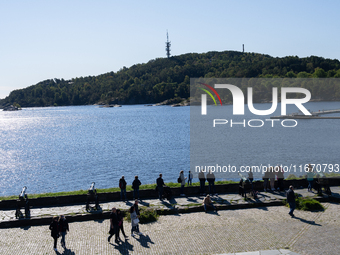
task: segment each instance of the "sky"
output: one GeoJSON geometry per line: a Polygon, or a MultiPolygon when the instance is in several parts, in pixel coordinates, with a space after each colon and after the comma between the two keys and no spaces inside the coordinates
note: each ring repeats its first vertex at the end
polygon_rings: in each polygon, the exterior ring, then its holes
{"type": "Polygon", "coordinates": [[[211,1],[190,0],[154,1],[128,1],[48,0],[12,1],[0,0],[0,98],[5,98],[12,91],[30,86],[47,79],[62,78],[66,80],[78,77],[92,76],[114,71],[140,63],[145,63],[153,59],[166,57],[165,46],[167,30],[171,44],[171,55],[179,55],[189,53],[202,53],[210,51],[242,51],[242,44],[245,44],[245,52],[252,52],[266,54],[276,57],[293,56],[305,57],[313,55],[333,59],[340,59],[340,20],[338,16],[340,1],[332,0],[316,1],[312,0],[304,1],[221,0],[211,1]]]}

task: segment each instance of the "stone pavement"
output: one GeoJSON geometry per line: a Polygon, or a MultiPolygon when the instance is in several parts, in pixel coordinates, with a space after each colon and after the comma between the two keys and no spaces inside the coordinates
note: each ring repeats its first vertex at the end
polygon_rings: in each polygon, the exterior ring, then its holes
{"type": "Polygon", "coordinates": [[[236,253],[220,254],[221,255],[299,255],[299,254],[286,249],[281,249],[277,250],[264,250],[253,252],[246,252],[236,253]]]}
{"type": "MultiPolygon", "coordinates": [[[[326,212],[315,212],[295,211],[296,218],[291,218],[288,214],[288,208],[281,206],[264,207],[272,201],[281,201],[285,196],[284,192],[267,192],[259,194],[258,200],[245,200],[237,194],[224,194],[213,197],[217,205],[250,205],[254,203],[262,203],[263,207],[233,210],[222,210],[217,213],[208,213],[198,212],[161,216],[157,222],[140,225],[143,236],[131,237],[119,245],[107,242],[109,220],[94,220],[70,223],[70,231],[66,238],[68,249],[64,251],[58,243],[58,253],[53,252],[53,242],[47,225],[0,229],[0,254],[101,254],[180,254],[266,254],[270,255],[281,254],[339,254],[340,246],[338,239],[340,232],[339,211],[340,207],[339,203],[323,203],[326,208],[326,212]]],[[[141,201],[140,205],[152,208],[170,208],[177,207],[181,208],[198,207],[202,203],[203,197],[176,197],[170,201],[162,202],[156,199],[149,199],[141,201]]],[[[64,214],[70,217],[75,214],[86,214],[84,205],[73,205],[75,206],[40,208],[31,209],[32,218],[47,217],[54,215],[64,214]]],[[[111,202],[100,204],[104,212],[114,206],[122,209],[130,207],[131,202],[111,202]]],[[[14,211],[0,211],[1,221],[13,220],[14,211]]],[[[308,192],[303,188],[295,191],[303,196],[315,196],[315,194],[308,192]]],[[[340,187],[332,187],[333,196],[339,197],[340,187]]],[[[124,221],[125,231],[130,235],[131,224],[124,221]]]]}
{"type": "MultiPolygon", "coordinates": [[[[238,194],[221,194],[217,196],[213,196],[212,199],[216,204],[218,206],[224,206],[224,210],[230,205],[232,209],[236,209],[235,205],[241,205],[245,207],[256,204],[259,206],[280,205],[282,200],[285,199],[285,192],[259,192],[257,200],[251,199],[246,200],[238,194]]],[[[171,209],[187,209],[197,207],[202,211],[204,209],[201,206],[204,196],[197,196],[193,197],[176,197],[167,202],[167,200],[161,201],[158,199],[144,199],[139,203],[140,207],[145,207],[162,210],[171,209]]],[[[51,217],[55,215],[60,215],[62,214],[71,216],[76,215],[84,215],[88,214],[85,209],[85,205],[72,205],[68,206],[56,207],[32,208],[31,211],[31,218],[47,217],[51,217]]],[[[108,212],[113,207],[127,210],[132,205],[133,201],[126,202],[118,201],[112,201],[114,202],[100,203],[100,206],[103,212],[108,212]]],[[[6,222],[15,220],[15,210],[0,210],[0,222],[6,222]]],[[[315,193],[307,192],[307,189],[296,189],[295,192],[305,197],[316,197],[315,193]]],[[[334,197],[337,197],[340,201],[340,187],[331,187],[334,197]]]]}
{"type": "Polygon", "coordinates": [[[99,220],[70,223],[70,231],[66,237],[67,250],[63,250],[60,246],[60,238],[58,242],[58,253],[53,251],[53,240],[47,225],[16,228],[0,229],[0,254],[4,255],[23,254],[68,254],[72,255],[79,254],[97,254],[101,255],[112,254],[233,254],[262,254],[273,255],[288,252],[288,254],[315,255],[323,254],[332,255],[339,254],[340,244],[338,240],[340,233],[339,211],[340,207],[339,203],[322,203],[327,209],[323,212],[294,211],[296,218],[291,218],[288,214],[288,208],[283,206],[276,206],[234,210],[223,210],[216,213],[207,213],[201,212],[172,215],[160,216],[157,222],[146,224],[140,224],[140,231],[144,234],[136,237],[130,237],[131,224],[124,221],[124,227],[129,238],[119,245],[107,241],[109,226],[109,220],[99,220]]]}

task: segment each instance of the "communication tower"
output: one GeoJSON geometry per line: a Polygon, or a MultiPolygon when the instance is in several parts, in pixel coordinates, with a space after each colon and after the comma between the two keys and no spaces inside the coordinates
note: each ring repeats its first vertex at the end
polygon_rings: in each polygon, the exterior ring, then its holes
{"type": "Polygon", "coordinates": [[[168,34],[168,30],[167,33],[167,37],[166,48],[166,52],[167,58],[170,58],[170,52],[171,42],[169,41],[168,34]]]}

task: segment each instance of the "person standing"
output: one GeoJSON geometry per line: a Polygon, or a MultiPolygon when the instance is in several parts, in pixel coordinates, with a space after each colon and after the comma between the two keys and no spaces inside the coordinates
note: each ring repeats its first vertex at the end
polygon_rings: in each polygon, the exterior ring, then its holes
{"type": "Polygon", "coordinates": [[[253,177],[253,172],[251,168],[250,169],[248,173],[248,178],[250,182],[251,186],[251,188],[254,192],[254,187],[253,182],[254,178],[253,177]]]}
{"type": "Polygon", "coordinates": [[[192,185],[193,173],[192,175],[191,171],[189,171],[188,178],[188,185],[192,185]]]}
{"type": "Polygon", "coordinates": [[[267,169],[266,167],[265,172],[263,177],[264,183],[264,191],[266,192],[268,188],[269,171],[268,167],[267,169]]]}
{"type": "Polygon", "coordinates": [[[275,189],[275,175],[274,168],[272,167],[270,167],[269,174],[270,183],[271,191],[274,191],[275,189]]]}
{"type": "Polygon", "coordinates": [[[66,248],[66,244],[65,237],[67,233],[68,230],[69,232],[69,226],[67,221],[64,215],[61,215],[59,219],[59,231],[62,238],[61,239],[61,245],[65,250],[66,248]]]}
{"type": "Polygon", "coordinates": [[[123,216],[120,210],[118,208],[116,211],[118,223],[118,232],[117,234],[118,238],[117,238],[120,242],[121,240],[119,236],[120,236],[120,231],[121,231],[125,239],[127,239],[127,235],[125,233],[123,225],[123,216]]]}
{"type": "Polygon", "coordinates": [[[110,215],[110,227],[109,234],[108,241],[109,243],[111,238],[114,234],[115,236],[115,243],[119,244],[118,235],[118,230],[119,232],[118,226],[118,222],[117,211],[115,207],[113,207],[111,212],[110,215]]]}
{"type": "Polygon", "coordinates": [[[157,189],[159,194],[159,199],[162,200],[164,182],[162,178],[162,174],[159,174],[159,176],[156,181],[157,185],[157,189]]]}
{"type": "Polygon", "coordinates": [[[284,178],[284,172],[281,166],[278,165],[277,179],[278,181],[278,190],[280,191],[284,191],[284,186],[283,182],[284,178]]]}
{"type": "Polygon", "coordinates": [[[210,195],[214,195],[213,194],[217,195],[217,194],[215,190],[215,177],[214,172],[213,174],[210,168],[209,172],[206,177],[207,180],[209,185],[209,191],[210,195]]]}
{"type": "Polygon", "coordinates": [[[205,195],[205,180],[206,182],[205,176],[203,170],[203,168],[201,168],[201,169],[198,176],[200,183],[200,195],[205,195]]]}
{"type": "Polygon", "coordinates": [[[251,168],[248,173],[248,178],[251,183],[252,183],[254,179],[253,176],[253,172],[251,168]]]}
{"type": "Polygon", "coordinates": [[[133,237],[135,236],[134,232],[135,232],[139,235],[143,235],[142,234],[139,230],[139,217],[136,212],[134,206],[131,206],[130,209],[130,215],[132,228],[131,229],[131,236],[133,237]]]}
{"type": "Polygon", "coordinates": [[[136,198],[134,205],[133,205],[135,209],[136,214],[139,216],[140,215],[138,203],[138,201],[136,198]]]}
{"type": "Polygon", "coordinates": [[[309,163],[309,167],[307,169],[307,174],[308,188],[308,192],[312,192],[314,178],[314,174],[312,166],[309,163]]]}
{"type": "Polygon", "coordinates": [[[54,251],[57,251],[57,240],[59,237],[59,230],[58,217],[56,216],[54,216],[50,225],[49,228],[51,231],[51,236],[53,237],[54,241],[54,251]]]}
{"type": "Polygon", "coordinates": [[[119,186],[121,190],[121,200],[124,201],[126,200],[126,186],[127,184],[123,175],[119,181],[119,186]],[[124,194],[124,198],[123,200],[123,196],[124,194]]]}
{"type": "Polygon", "coordinates": [[[292,185],[289,188],[288,192],[287,193],[287,201],[289,205],[290,209],[289,214],[291,217],[294,217],[293,211],[294,212],[296,206],[295,201],[295,194],[293,190],[294,189],[292,185]]]}
{"type": "Polygon", "coordinates": [[[138,176],[135,176],[135,178],[133,182],[132,183],[132,187],[134,191],[134,199],[139,199],[139,187],[141,184],[140,179],[139,181],[138,176]]]}
{"type": "Polygon", "coordinates": [[[180,172],[179,178],[181,179],[181,183],[180,194],[181,192],[180,196],[185,196],[184,191],[185,182],[187,181],[184,181],[188,178],[184,177],[184,172],[182,169],[180,172]]]}

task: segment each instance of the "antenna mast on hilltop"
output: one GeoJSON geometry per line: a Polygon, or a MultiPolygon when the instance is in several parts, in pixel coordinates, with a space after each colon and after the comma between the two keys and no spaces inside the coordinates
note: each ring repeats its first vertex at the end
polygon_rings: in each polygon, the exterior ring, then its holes
{"type": "Polygon", "coordinates": [[[167,37],[166,48],[166,52],[167,58],[170,58],[170,51],[171,43],[168,38],[168,30],[167,32],[167,37]]]}

